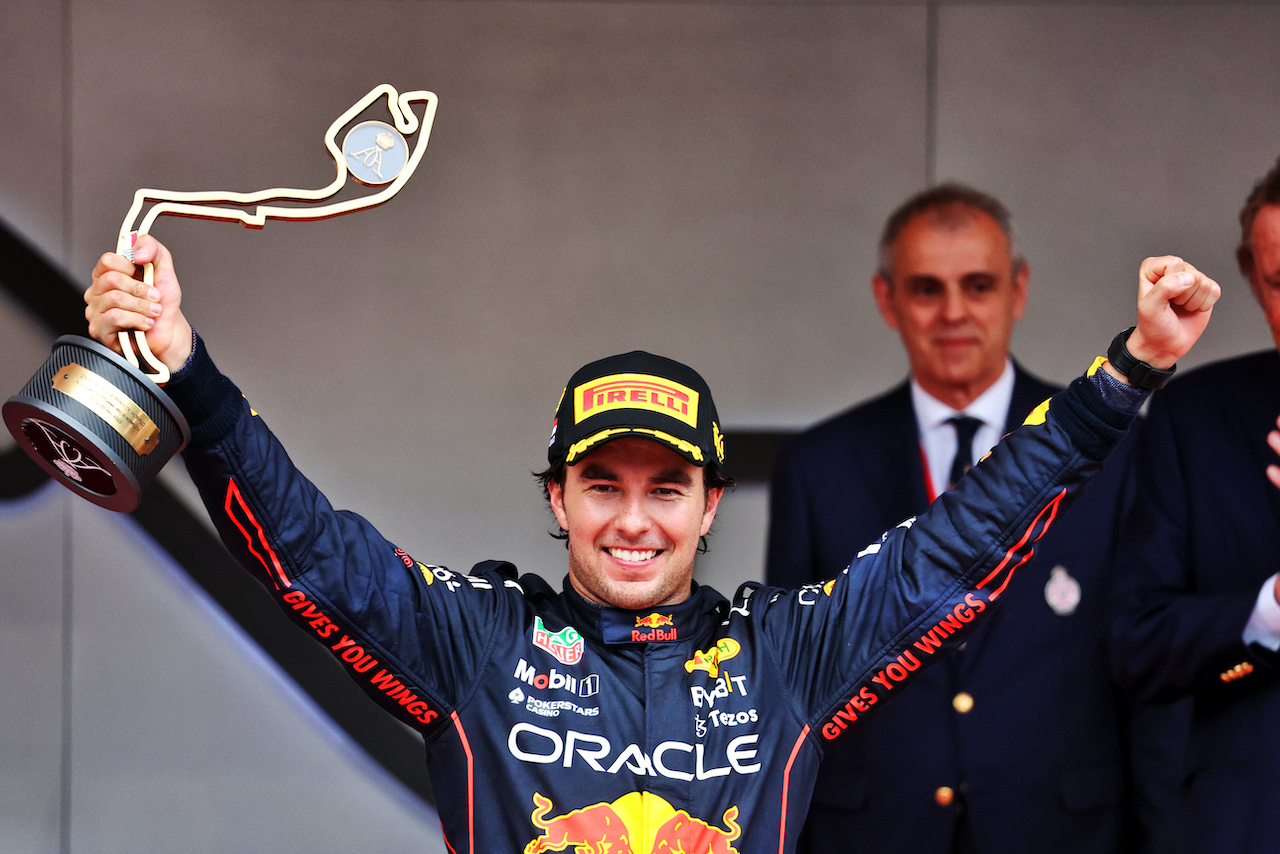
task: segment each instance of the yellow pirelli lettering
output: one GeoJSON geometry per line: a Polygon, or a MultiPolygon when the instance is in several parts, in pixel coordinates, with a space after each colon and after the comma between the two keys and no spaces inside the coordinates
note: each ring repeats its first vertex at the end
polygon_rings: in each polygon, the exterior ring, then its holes
{"type": "Polygon", "coordinates": [[[697,392],[679,383],[649,375],[629,373],[611,375],[577,386],[574,390],[574,424],[580,423],[590,416],[615,409],[638,409],[666,415],[696,428],[699,396],[697,392]]]}

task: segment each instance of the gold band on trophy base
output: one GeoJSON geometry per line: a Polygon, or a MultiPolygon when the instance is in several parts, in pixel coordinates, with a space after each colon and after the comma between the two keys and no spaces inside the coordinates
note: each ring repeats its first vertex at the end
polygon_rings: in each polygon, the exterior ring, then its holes
{"type": "Polygon", "coordinates": [[[155,450],[160,430],[147,414],[128,397],[103,377],[73,362],[56,371],[53,381],[54,388],[82,404],[115,430],[139,455],[146,455],[155,450]]]}
{"type": "MultiPolygon", "coordinates": [[[[3,404],[3,420],[21,447],[52,477],[101,507],[126,512],[136,509],[141,493],[168,460],[188,443],[191,433],[181,413],[161,387],[170,380],[169,369],[150,351],[143,331],[120,332],[118,338],[124,358],[92,339],[67,334],[59,338],[49,359],[26,386],[3,404]]],[[[245,227],[262,228],[267,219],[311,220],[329,218],[382,204],[394,196],[409,178],[425,152],[437,105],[436,95],[423,90],[401,93],[386,83],[372,89],[330,125],[323,141],[336,165],[335,181],[317,190],[274,188],[251,193],[138,190],[120,230],[117,251],[130,260],[136,234],[146,234],[158,216],[171,215],[241,222],[245,227]],[[393,123],[367,120],[351,126],[339,147],[336,134],[384,95],[393,123]],[[370,194],[322,204],[345,186],[349,176],[362,186],[380,188],[370,194]],[[134,224],[147,203],[155,203],[135,229],[134,224]],[[416,136],[412,149],[406,138],[416,136]]],[[[154,285],[154,265],[145,264],[142,278],[147,285],[154,285]]]]}

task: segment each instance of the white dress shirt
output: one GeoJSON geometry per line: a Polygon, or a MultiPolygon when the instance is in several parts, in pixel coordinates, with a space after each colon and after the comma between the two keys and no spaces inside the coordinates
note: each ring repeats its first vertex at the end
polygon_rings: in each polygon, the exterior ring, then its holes
{"type": "Polygon", "coordinates": [[[976,418],[982,422],[974,437],[972,459],[976,462],[982,459],[1001,438],[1007,420],[1014,387],[1015,374],[1012,362],[1006,358],[1005,368],[998,380],[962,411],[957,411],[928,394],[912,376],[910,386],[912,402],[919,427],[919,442],[924,458],[930,498],[946,490],[957,447],[956,427],[948,423],[949,419],[962,415],[976,418]]]}
{"type": "Polygon", "coordinates": [[[1254,609],[1243,633],[1243,640],[1247,644],[1256,642],[1274,651],[1280,651],[1280,605],[1275,598],[1275,588],[1277,576],[1273,575],[1264,584],[1257,598],[1254,609]]]}

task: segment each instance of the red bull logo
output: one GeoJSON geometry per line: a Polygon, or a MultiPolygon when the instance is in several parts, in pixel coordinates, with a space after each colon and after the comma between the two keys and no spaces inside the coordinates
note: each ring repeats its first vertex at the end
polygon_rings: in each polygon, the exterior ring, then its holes
{"type": "Polygon", "coordinates": [[[674,641],[678,639],[678,633],[674,625],[672,616],[659,614],[655,612],[643,617],[636,618],[636,628],[631,631],[631,642],[645,642],[674,641]],[[641,631],[640,628],[648,628],[648,631],[641,631]],[[671,627],[665,630],[661,627],[671,627]]]}
{"type": "Polygon", "coordinates": [[[637,617],[635,623],[637,627],[647,627],[653,629],[665,626],[674,626],[672,615],[663,615],[655,612],[643,617],[637,617]]]}
{"type": "Polygon", "coordinates": [[[580,423],[589,416],[615,409],[640,409],[669,416],[696,428],[699,393],[675,381],[642,374],[615,374],[574,388],[574,423],[580,423]]]}
{"type": "Polygon", "coordinates": [[[684,810],[676,810],[665,800],[651,793],[629,793],[611,803],[599,803],[549,818],[554,806],[550,799],[536,792],[533,796],[535,808],[531,816],[532,823],[543,832],[523,849],[526,854],[539,854],[543,852],[573,850],[575,854],[739,854],[732,844],[742,833],[736,821],[739,811],[735,805],[726,810],[722,819],[725,830],[691,816],[684,810]]]}

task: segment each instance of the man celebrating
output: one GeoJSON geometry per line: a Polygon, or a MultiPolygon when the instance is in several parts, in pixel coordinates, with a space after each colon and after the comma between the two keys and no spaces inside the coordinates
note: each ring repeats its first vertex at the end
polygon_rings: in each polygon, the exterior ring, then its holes
{"type": "Polygon", "coordinates": [[[829,583],[789,593],[745,584],[731,602],[691,581],[697,543],[713,521],[725,485],[718,471],[725,451],[709,389],[695,371],[639,351],[592,362],[573,374],[559,401],[543,481],[556,518],[568,539],[569,573],[561,592],[507,564],[487,563],[464,575],[416,561],[355,514],[335,509],[293,466],[283,449],[190,331],[169,253],[150,237],[140,237],[134,258],[156,264],[155,289],[132,280],[133,264],[116,254],[103,255],[86,296],[90,333],[109,344],[120,329],[145,329],[152,350],[175,374],[166,390],[192,424],[186,463],[229,550],[265,583],[294,622],[325,645],[373,698],[426,735],[428,763],[448,844],[454,852],[772,852],[793,851],[821,757],[990,611],[1037,539],[1094,472],[1146,396],[1125,379],[1172,365],[1201,334],[1219,290],[1214,282],[1176,258],[1147,259],[1140,272],[1139,326],[1111,359],[1059,395],[931,511],[890,531],[829,583]]]}
{"type": "MultiPolygon", "coordinates": [[[[802,849],[810,854],[857,851],[945,854],[1031,850],[1048,854],[1116,854],[1133,851],[1136,825],[1133,779],[1149,789],[1167,776],[1129,768],[1128,710],[1110,677],[1103,643],[1113,486],[1118,468],[1110,465],[1086,497],[1042,542],[1001,612],[877,719],[869,734],[845,746],[822,765],[802,849]]],[[[772,482],[767,582],[795,588],[838,574],[862,545],[899,519],[920,513],[1055,389],[1018,367],[1009,356],[1010,338],[1027,302],[1029,267],[1014,250],[1009,213],[997,199],[966,186],[945,184],[917,194],[888,216],[872,286],[883,320],[901,336],[910,366],[910,379],[884,395],[839,414],[793,440],[781,453],[772,482]]]]}

